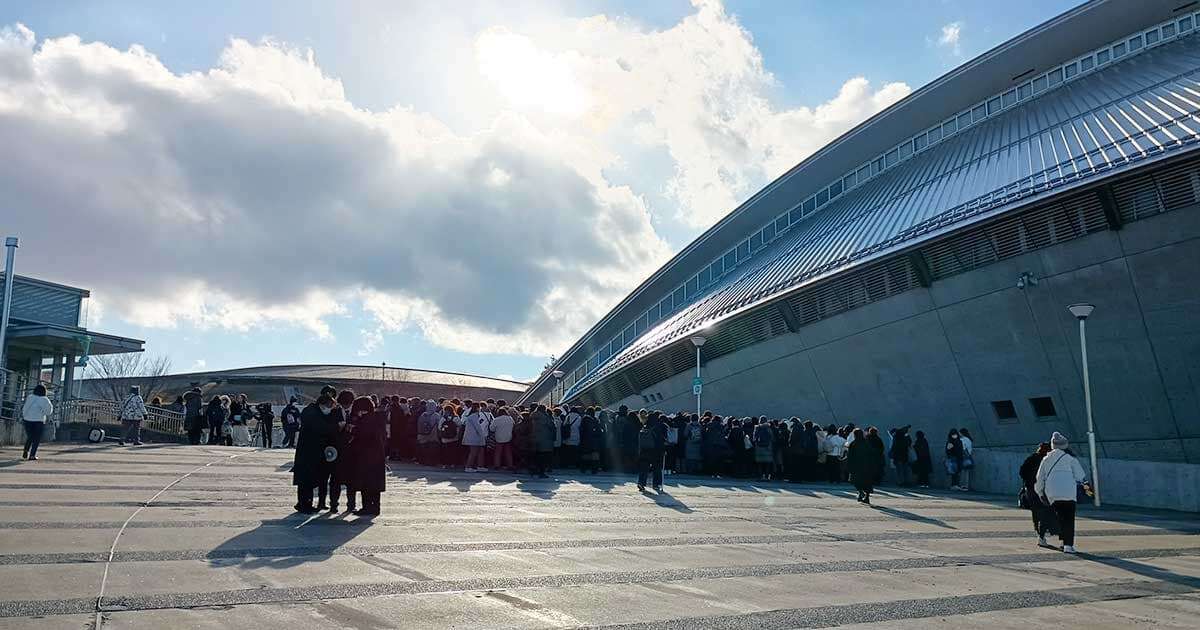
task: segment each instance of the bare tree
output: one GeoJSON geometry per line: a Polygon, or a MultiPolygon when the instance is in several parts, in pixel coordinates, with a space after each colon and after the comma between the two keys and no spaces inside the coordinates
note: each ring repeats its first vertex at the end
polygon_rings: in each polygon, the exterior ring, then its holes
{"type": "Polygon", "coordinates": [[[88,385],[95,396],[120,402],[126,397],[131,386],[139,386],[141,394],[147,402],[164,390],[165,381],[171,367],[171,362],[168,356],[153,356],[142,353],[127,353],[123,354],[99,355],[90,357],[84,378],[89,379],[88,385]]]}

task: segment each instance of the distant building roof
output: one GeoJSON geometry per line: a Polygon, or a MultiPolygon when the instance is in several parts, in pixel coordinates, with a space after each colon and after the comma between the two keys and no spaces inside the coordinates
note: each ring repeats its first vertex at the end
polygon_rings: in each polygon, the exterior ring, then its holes
{"type": "Polygon", "coordinates": [[[522,382],[477,375],[396,367],[316,364],[312,365],[283,365],[261,366],[214,371],[209,371],[171,375],[173,379],[194,376],[206,379],[235,378],[289,378],[311,380],[344,381],[348,380],[363,381],[382,381],[497,389],[523,393],[528,384],[522,382]]]}

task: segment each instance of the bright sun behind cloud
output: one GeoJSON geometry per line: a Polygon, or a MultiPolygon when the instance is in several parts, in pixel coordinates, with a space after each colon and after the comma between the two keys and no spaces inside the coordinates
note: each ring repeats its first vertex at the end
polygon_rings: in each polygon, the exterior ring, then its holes
{"type": "Polygon", "coordinates": [[[580,83],[565,57],[541,49],[528,37],[516,34],[503,28],[492,28],[483,32],[476,40],[476,57],[481,75],[491,82],[511,105],[523,110],[539,110],[552,114],[577,118],[587,110],[589,101],[588,90],[580,83]]]}

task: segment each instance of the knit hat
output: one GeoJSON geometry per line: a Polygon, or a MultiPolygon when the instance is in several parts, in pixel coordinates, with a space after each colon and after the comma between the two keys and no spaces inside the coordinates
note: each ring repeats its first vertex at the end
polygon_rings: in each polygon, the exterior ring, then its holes
{"type": "Polygon", "coordinates": [[[1051,437],[1050,442],[1052,447],[1056,449],[1066,449],[1069,443],[1067,438],[1058,432],[1054,432],[1051,437]]]}

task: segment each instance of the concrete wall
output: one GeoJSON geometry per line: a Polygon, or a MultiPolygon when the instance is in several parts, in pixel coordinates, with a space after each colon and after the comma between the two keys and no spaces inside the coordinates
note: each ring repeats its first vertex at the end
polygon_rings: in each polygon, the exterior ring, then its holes
{"type": "MultiPolygon", "coordinates": [[[[1101,458],[1098,463],[1101,473],[1101,499],[1103,504],[1123,505],[1200,512],[1200,465],[1101,458]]],[[[1016,493],[1021,484],[1017,471],[1029,453],[988,449],[978,449],[975,455],[976,468],[972,474],[972,487],[977,490],[1011,495],[1016,505],[1016,493]]],[[[1090,466],[1086,446],[1077,449],[1073,447],[1090,476],[1090,466]]]]}
{"type": "MultiPolygon", "coordinates": [[[[1200,464],[1200,217],[1200,207],[1191,206],[1004,261],[859,308],[706,363],[703,407],[722,414],[796,415],[824,422],[871,424],[884,428],[910,423],[929,434],[936,453],[950,426],[968,427],[981,447],[1026,449],[1059,430],[1081,444],[1086,436],[1078,325],[1065,306],[1084,301],[1097,305],[1088,327],[1094,413],[1102,458],[1200,464]],[[1043,396],[1052,398],[1057,412],[1054,417],[1037,418],[1028,399],[1043,396]],[[992,401],[1012,400],[1018,415],[1015,421],[998,420],[992,401]],[[1022,272],[1034,273],[1039,285],[1018,289],[1015,282],[1022,272]]],[[[641,392],[664,399],[647,405],[639,394],[616,404],[672,410],[695,408],[690,372],[674,376],[641,392]]]]}

